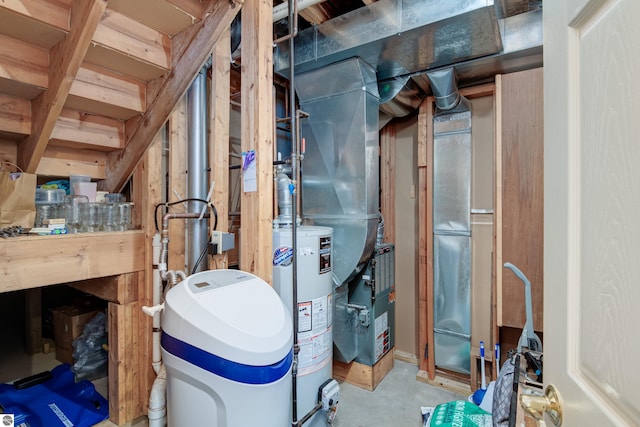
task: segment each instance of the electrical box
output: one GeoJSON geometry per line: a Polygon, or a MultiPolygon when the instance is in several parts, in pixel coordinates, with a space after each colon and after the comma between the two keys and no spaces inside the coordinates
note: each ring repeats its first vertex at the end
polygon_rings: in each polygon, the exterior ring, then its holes
{"type": "Polygon", "coordinates": [[[232,233],[217,231],[213,230],[211,237],[211,242],[213,246],[212,255],[217,255],[234,248],[235,244],[234,234],[232,233]]]}

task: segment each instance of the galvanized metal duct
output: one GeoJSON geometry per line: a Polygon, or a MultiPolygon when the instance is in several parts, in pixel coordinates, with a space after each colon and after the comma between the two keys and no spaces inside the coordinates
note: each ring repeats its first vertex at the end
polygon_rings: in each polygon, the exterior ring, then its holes
{"type": "MultiPolygon", "coordinates": [[[[209,62],[202,68],[187,92],[187,103],[188,135],[189,141],[187,154],[188,158],[187,190],[188,198],[206,199],[207,195],[207,188],[208,174],[206,126],[207,107],[206,102],[206,71],[210,64],[209,62]]],[[[200,255],[208,240],[208,220],[189,219],[188,224],[188,249],[187,259],[188,273],[192,272],[198,261],[200,255]]],[[[202,212],[203,207],[202,203],[190,201],[188,205],[189,212],[194,213],[202,212]]],[[[203,257],[194,272],[208,270],[208,257],[203,257]]]]}
{"type": "MultiPolygon", "coordinates": [[[[295,42],[295,63],[296,73],[303,72],[356,56],[372,66],[381,80],[500,52],[502,48],[494,0],[380,0],[366,7],[361,8],[300,32],[295,42]]],[[[280,42],[274,55],[275,71],[285,75],[289,67],[289,45],[280,42]]]]}
{"type": "MultiPolygon", "coordinates": [[[[515,72],[542,66],[543,34],[542,27],[542,10],[537,10],[498,20],[503,49],[499,53],[455,63],[459,86],[467,86],[492,81],[496,74],[515,72]]],[[[432,93],[426,71],[419,72],[379,81],[381,96],[380,110],[394,117],[402,117],[414,111],[420,104],[426,95],[432,93]],[[385,88],[393,89],[393,93],[386,92],[385,88]],[[386,97],[383,93],[389,93],[386,97]]],[[[402,58],[398,58],[397,62],[402,62],[402,58]]]]}
{"type": "MultiPolygon", "coordinates": [[[[295,47],[296,72],[303,72],[351,57],[360,57],[376,69],[380,96],[380,110],[388,117],[401,117],[413,112],[431,90],[424,72],[455,64],[461,87],[491,80],[495,74],[513,72],[542,66],[542,12],[540,2],[524,2],[519,0],[380,0],[372,4],[303,31],[297,37],[295,47]],[[512,9],[533,11],[507,16],[504,12],[512,9]]],[[[282,43],[277,46],[274,57],[275,71],[286,76],[288,69],[289,45],[282,43]]]]}
{"type": "Polygon", "coordinates": [[[471,300],[470,296],[471,278],[471,139],[471,111],[467,100],[459,95],[454,68],[427,73],[436,100],[437,110],[433,120],[434,155],[433,182],[433,248],[434,270],[434,349],[436,366],[468,374],[470,369],[471,300]]]}
{"type": "Polygon", "coordinates": [[[301,122],[301,132],[306,141],[306,148],[302,170],[302,211],[305,222],[332,227],[334,231],[334,255],[333,278],[336,286],[346,282],[361,270],[374,250],[379,217],[378,176],[378,107],[379,99],[374,69],[359,58],[354,58],[322,68],[296,75],[296,89],[301,107],[310,116],[301,122]]]}

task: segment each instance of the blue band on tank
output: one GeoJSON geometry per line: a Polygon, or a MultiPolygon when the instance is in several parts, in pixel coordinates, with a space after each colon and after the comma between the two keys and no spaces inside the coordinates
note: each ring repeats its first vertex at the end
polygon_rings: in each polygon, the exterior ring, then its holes
{"type": "Polygon", "coordinates": [[[248,384],[266,384],[274,382],[280,379],[288,373],[292,364],[293,354],[293,349],[280,361],[270,365],[260,366],[248,365],[231,361],[211,353],[171,336],[162,330],[161,344],[164,349],[175,356],[216,375],[237,382],[248,384]]]}

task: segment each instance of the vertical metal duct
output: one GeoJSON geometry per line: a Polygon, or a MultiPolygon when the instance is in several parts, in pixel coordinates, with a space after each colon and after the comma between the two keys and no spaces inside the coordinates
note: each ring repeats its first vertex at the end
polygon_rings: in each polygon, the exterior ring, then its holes
{"type": "MultiPolygon", "coordinates": [[[[211,63],[207,63],[201,69],[187,93],[188,141],[188,154],[187,186],[188,198],[206,199],[207,195],[207,152],[206,129],[206,72],[211,63]]],[[[192,272],[204,247],[208,242],[208,220],[190,219],[188,223],[188,249],[187,259],[188,273],[192,272]]],[[[189,212],[196,213],[201,212],[203,208],[203,203],[190,201],[188,205],[189,212]]],[[[205,255],[194,272],[204,271],[208,269],[207,257],[205,255]]]]}
{"type": "Polygon", "coordinates": [[[297,75],[295,88],[299,98],[301,107],[310,116],[301,123],[301,132],[306,141],[306,149],[302,171],[302,208],[304,219],[315,225],[328,226],[334,228],[334,254],[333,279],[336,286],[345,283],[359,272],[366,263],[374,250],[379,217],[378,118],[379,98],[375,70],[359,58],[353,58],[297,75]]]}
{"type": "Polygon", "coordinates": [[[434,346],[436,366],[467,374],[470,373],[470,341],[471,327],[470,323],[471,231],[470,222],[471,178],[471,113],[468,102],[458,93],[455,72],[453,68],[427,73],[438,108],[433,120],[434,143],[433,242],[434,272],[434,346]]]}

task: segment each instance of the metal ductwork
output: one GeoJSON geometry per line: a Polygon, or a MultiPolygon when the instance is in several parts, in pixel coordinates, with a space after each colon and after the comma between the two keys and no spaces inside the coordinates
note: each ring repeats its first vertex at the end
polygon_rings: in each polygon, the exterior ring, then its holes
{"type": "Polygon", "coordinates": [[[437,108],[443,111],[453,110],[459,104],[461,97],[457,85],[457,76],[455,72],[451,67],[447,69],[444,69],[427,72],[427,76],[429,80],[435,100],[435,104],[437,108]]]}
{"type": "Polygon", "coordinates": [[[433,251],[434,305],[433,309],[434,323],[434,349],[436,366],[466,374],[470,373],[470,362],[471,306],[471,223],[471,186],[472,116],[468,101],[459,94],[455,69],[451,68],[427,72],[437,107],[433,120],[433,251]]]}
{"type": "MultiPolygon", "coordinates": [[[[305,72],[352,57],[359,57],[376,69],[380,98],[380,111],[387,117],[402,117],[414,111],[431,91],[425,71],[455,65],[461,87],[477,84],[492,80],[495,74],[513,72],[542,66],[542,12],[540,2],[512,0],[380,0],[369,5],[300,32],[295,41],[295,59],[296,73],[305,72]],[[517,10],[519,14],[512,16],[503,15],[508,10],[517,10]]],[[[282,43],[277,46],[274,58],[275,72],[285,75],[288,71],[289,45],[282,43]]]]}
{"type": "Polygon", "coordinates": [[[333,279],[336,286],[348,281],[364,267],[374,250],[379,219],[379,206],[378,185],[379,177],[378,154],[378,108],[379,100],[375,72],[373,68],[360,59],[354,58],[328,66],[296,75],[295,89],[298,95],[301,108],[310,116],[301,122],[301,132],[307,144],[302,169],[302,210],[304,221],[312,224],[332,227],[334,231],[334,252],[333,279]]]}
{"type": "MultiPolygon", "coordinates": [[[[375,68],[379,80],[386,79],[496,53],[503,49],[493,0],[380,0],[369,5],[300,32],[295,42],[295,63],[296,73],[312,70],[352,57],[358,57],[375,68]]],[[[289,65],[289,46],[285,43],[279,43],[274,58],[275,71],[286,75],[289,65]]]]}

